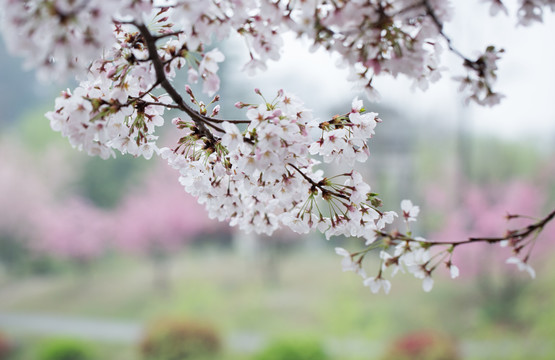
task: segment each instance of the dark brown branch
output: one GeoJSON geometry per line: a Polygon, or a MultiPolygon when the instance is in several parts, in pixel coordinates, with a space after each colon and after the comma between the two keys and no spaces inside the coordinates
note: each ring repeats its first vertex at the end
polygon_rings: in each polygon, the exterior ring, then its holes
{"type": "Polygon", "coordinates": [[[219,132],[224,133],[225,133],[225,130],[224,130],[216,125],[212,124],[214,123],[208,122],[205,124],[210,127],[219,132]]]}
{"type": "Polygon", "coordinates": [[[465,56],[458,50],[452,45],[452,41],[443,31],[443,23],[439,20],[428,0],[424,0],[422,4],[425,7],[427,15],[430,17],[436,26],[440,35],[445,39],[448,45],[449,50],[464,60],[465,64],[470,64],[474,62],[465,56]]]}
{"type": "Polygon", "coordinates": [[[137,23],[132,24],[137,27],[143,38],[149,54],[149,58],[152,62],[156,75],[158,83],[165,89],[168,94],[180,109],[190,116],[202,135],[206,137],[212,144],[216,143],[215,137],[205,125],[205,117],[197,112],[186,103],[183,98],[171,84],[165,74],[163,62],[158,54],[158,50],[156,46],[156,38],[150,32],[146,25],[137,23]]]}
{"type": "Polygon", "coordinates": [[[513,239],[519,241],[521,241],[529,237],[536,232],[542,231],[545,225],[552,221],[555,217],[555,208],[545,217],[537,222],[516,230],[509,231],[505,236],[497,237],[472,237],[462,241],[440,241],[436,242],[429,241],[417,240],[408,235],[397,232],[389,233],[382,231],[376,231],[376,235],[393,240],[403,241],[424,243],[428,246],[441,246],[439,245],[456,247],[461,245],[484,242],[492,244],[513,239]]]}
{"type": "Polygon", "coordinates": [[[457,49],[453,46],[451,40],[443,31],[443,25],[435,13],[428,0],[424,0],[423,5],[425,6],[427,15],[432,19],[438,30],[440,35],[445,39],[448,45],[449,50],[463,60],[463,64],[464,66],[473,70],[477,73],[480,78],[482,78],[487,89],[488,93],[493,93],[491,88],[491,84],[488,82],[484,73],[485,71],[485,64],[481,57],[476,60],[472,60],[464,55],[457,49]]]}
{"type": "Polygon", "coordinates": [[[216,119],[202,114],[196,111],[187,104],[183,98],[171,84],[165,74],[164,67],[167,63],[172,61],[174,58],[165,62],[159,57],[156,45],[156,41],[165,37],[179,34],[180,32],[169,33],[156,36],[152,35],[146,25],[134,22],[130,22],[139,30],[143,38],[149,54],[147,61],[152,61],[156,73],[157,81],[148,91],[141,95],[141,97],[152,90],[159,85],[165,89],[176,105],[170,105],[167,107],[180,109],[190,116],[202,135],[204,135],[213,145],[217,140],[207,126],[211,127],[217,131],[224,133],[224,130],[213,124],[222,123],[226,121],[231,123],[242,124],[247,124],[252,121],[246,120],[228,120],[216,119]]]}
{"type": "Polygon", "coordinates": [[[141,92],[138,98],[140,98],[139,99],[144,97],[146,95],[153,91],[160,83],[159,81],[156,81],[149,89],[142,93],[141,92]]]}
{"type": "Polygon", "coordinates": [[[555,218],[555,209],[550,213],[546,217],[535,223],[520,229],[511,231],[504,237],[497,237],[475,238],[470,238],[465,242],[470,242],[485,241],[490,243],[494,243],[506,240],[515,239],[521,240],[526,238],[533,234],[536,231],[541,231],[545,225],[551,221],[555,218]]]}

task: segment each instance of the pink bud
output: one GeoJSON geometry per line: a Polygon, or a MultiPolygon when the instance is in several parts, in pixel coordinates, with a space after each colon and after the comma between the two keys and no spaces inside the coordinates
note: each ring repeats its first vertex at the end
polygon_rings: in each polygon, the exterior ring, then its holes
{"type": "Polygon", "coordinates": [[[211,115],[212,117],[217,115],[219,113],[220,109],[220,105],[216,105],[213,109],[213,110],[211,115]]]}
{"type": "Polygon", "coordinates": [[[108,71],[107,76],[108,78],[112,78],[116,73],[117,71],[117,67],[113,67],[108,71]]]}

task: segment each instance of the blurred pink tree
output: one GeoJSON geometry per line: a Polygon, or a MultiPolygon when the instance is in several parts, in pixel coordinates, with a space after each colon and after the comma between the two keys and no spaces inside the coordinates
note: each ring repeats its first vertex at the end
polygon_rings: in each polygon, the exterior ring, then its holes
{"type": "MultiPolygon", "coordinates": [[[[71,211],[62,211],[60,204],[67,202],[60,195],[73,178],[75,171],[69,171],[73,164],[70,158],[58,149],[53,147],[46,148],[41,155],[42,162],[38,162],[32,154],[12,139],[2,138],[0,142],[0,151],[3,155],[0,159],[0,214],[0,240],[1,252],[0,260],[6,266],[14,265],[25,260],[27,250],[45,251],[51,254],[57,254],[65,256],[72,256],[78,253],[83,256],[92,250],[76,250],[80,243],[80,237],[79,232],[67,233],[61,233],[58,225],[61,221],[67,226],[72,226],[74,220],[63,216],[64,214],[77,215],[71,211]]],[[[81,244],[87,247],[94,247],[94,244],[81,244]]]]}
{"type": "Polygon", "coordinates": [[[0,139],[0,169],[0,209],[2,216],[0,216],[0,232],[14,236],[21,237],[34,236],[34,226],[28,226],[36,220],[37,213],[43,204],[51,204],[54,200],[55,194],[66,184],[68,179],[61,174],[71,174],[63,169],[64,161],[58,157],[61,155],[52,149],[45,152],[43,163],[37,163],[31,154],[24,149],[20,144],[12,139],[5,138],[0,139]]]}
{"type": "Polygon", "coordinates": [[[213,229],[217,230],[223,226],[210,221],[206,213],[193,197],[183,192],[181,186],[173,177],[173,170],[157,164],[159,168],[149,174],[143,184],[132,189],[126,194],[112,216],[114,224],[114,244],[117,249],[133,253],[146,253],[157,250],[174,251],[184,244],[192,240],[195,236],[213,229]]]}
{"type": "MultiPolygon", "coordinates": [[[[429,186],[426,196],[430,207],[443,210],[444,217],[441,228],[429,235],[430,239],[437,241],[447,241],[472,238],[476,236],[491,237],[504,236],[503,232],[527,226],[531,220],[527,217],[514,217],[510,215],[519,214],[535,218],[540,216],[549,202],[549,185],[553,182],[547,177],[541,182],[517,180],[511,182],[485,185],[467,184],[463,196],[458,202],[455,195],[437,186],[429,186]]],[[[468,294],[467,301],[476,305],[482,315],[502,325],[516,326],[520,329],[527,324],[519,315],[518,307],[527,284],[524,278],[516,274],[517,267],[503,265],[513,255],[510,248],[500,248],[498,244],[492,245],[485,243],[471,243],[453,254],[453,262],[457,264],[462,278],[471,279],[477,286],[476,290],[468,294]]],[[[531,254],[530,261],[535,269],[546,262],[548,254],[552,253],[555,234],[555,226],[549,222],[531,247],[523,250],[523,256],[527,258],[531,254]]]]}
{"type": "Polygon", "coordinates": [[[11,251],[5,250],[8,243],[40,255],[45,254],[83,264],[106,253],[106,249],[114,249],[121,252],[154,256],[166,255],[175,251],[201,233],[229,228],[209,220],[206,213],[193,197],[185,193],[173,177],[172,170],[164,166],[148,175],[141,184],[131,189],[124,195],[120,204],[115,209],[104,209],[95,205],[72,190],[70,184],[77,180],[79,167],[72,167],[72,160],[61,150],[53,146],[43,154],[45,161],[39,165],[30,152],[16,143],[3,139],[0,143],[0,152],[5,155],[1,158],[0,187],[0,235],[6,257],[12,256],[11,251]]]}
{"type": "Polygon", "coordinates": [[[169,285],[167,258],[173,253],[198,236],[204,233],[223,231],[229,231],[229,227],[216,221],[211,221],[201,205],[197,203],[196,199],[183,191],[181,185],[174,179],[173,170],[162,164],[156,164],[157,170],[151,172],[141,185],[132,189],[125,195],[120,204],[111,215],[113,236],[113,243],[116,249],[127,253],[147,255],[153,262],[155,266],[155,284],[166,291],[169,285]]]}
{"type": "Polygon", "coordinates": [[[48,204],[38,204],[39,208],[33,218],[37,237],[30,243],[34,251],[51,254],[61,258],[74,260],[81,263],[87,262],[104,254],[111,238],[111,219],[106,211],[97,207],[79,196],[75,195],[65,201],[48,204]]]}
{"type": "MultiPolygon", "coordinates": [[[[430,203],[430,207],[444,210],[443,226],[430,235],[431,239],[439,241],[451,241],[476,237],[493,237],[503,235],[504,229],[511,229],[523,227],[530,223],[530,218],[536,218],[541,216],[547,204],[548,197],[546,184],[536,184],[519,180],[503,184],[480,185],[472,184],[468,185],[461,203],[456,203],[445,190],[437,186],[429,186],[427,191],[426,198],[430,203]],[[524,215],[516,218],[509,216],[515,214],[524,215]]],[[[459,265],[462,274],[478,275],[483,276],[485,268],[494,264],[502,264],[511,254],[510,249],[503,251],[493,249],[486,243],[474,243],[462,248],[453,255],[453,261],[459,265]]],[[[553,246],[551,241],[537,241],[532,250],[535,254],[535,261],[540,260],[547,247],[553,246]]],[[[555,237],[555,225],[547,224],[543,232],[538,236],[538,240],[551,238],[555,237]]]]}

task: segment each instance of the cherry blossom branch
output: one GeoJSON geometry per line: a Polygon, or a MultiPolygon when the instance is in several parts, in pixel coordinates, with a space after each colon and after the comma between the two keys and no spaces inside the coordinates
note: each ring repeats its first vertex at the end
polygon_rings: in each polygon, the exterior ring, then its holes
{"type": "MultiPolygon", "coordinates": [[[[555,218],[555,209],[542,219],[537,222],[520,229],[509,231],[507,235],[503,237],[495,237],[475,238],[471,238],[464,242],[459,244],[481,241],[485,241],[489,243],[494,243],[503,241],[508,240],[516,240],[521,241],[528,237],[537,231],[542,231],[545,225],[547,224],[555,218]]],[[[519,216],[513,215],[508,215],[508,218],[513,218],[519,216]]]]}
{"type": "Polygon", "coordinates": [[[156,81],[150,88],[145,91],[140,93],[140,95],[135,99],[141,99],[145,96],[150,93],[157,87],[160,85],[160,81],[156,81]]]}
{"type": "Polygon", "coordinates": [[[474,94],[467,98],[473,100],[480,104],[491,106],[497,104],[503,96],[492,90],[492,84],[496,77],[495,71],[498,69],[495,61],[499,59],[498,54],[503,52],[504,49],[496,50],[494,46],[488,46],[484,54],[480,56],[475,60],[470,59],[453,46],[451,38],[446,35],[443,30],[443,24],[439,19],[432,6],[428,0],[423,0],[423,4],[426,9],[426,13],[432,20],[441,36],[446,40],[449,50],[463,60],[463,66],[472,70],[477,74],[479,80],[477,81],[470,78],[471,77],[461,78],[463,87],[461,89],[469,85],[475,87],[474,94]],[[478,97],[478,92],[485,92],[483,100],[478,97]]]}
{"type": "Polygon", "coordinates": [[[209,141],[210,143],[215,144],[216,140],[214,136],[206,126],[205,118],[185,103],[183,98],[171,84],[167,78],[163,67],[163,63],[158,54],[158,50],[156,46],[156,42],[157,38],[152,35],[146,25],[135,22],[131,22],[140,32],[145,42],[149,54],[149,58],[152,62],[156,74],[157,80],[180,109],[189,115],[200,131],[209,141]]]}
{"type": "Polygon", "coordinates": [[[213,145],[217,140],[207,126],[221,133],[226,133],[223,129],[213,124],[228,122],[238,124],[249,124],[251,120],[230,120],[216,119],[198,112],[187,105],[182,97],[171,84],[168,80],[163,69],[165,64],[172,61],[173,59],[163,62],[160,58],[157,51],[156,41],[165,37],[175,35],[182,33],[181,31],[174,32],[157,36],[153,36],[145,25],[134,22],[129,23],[134,25],[140,32],[145,41],[149,55],[148,61],[152,61],[157,77],[157,81],[145,94],[149,92],[159,85],[163,87],[168,93],[168,94],[177,105],[166,107],[179,109],[188,114],[195,123],[203,135],[207,137],[213,145]]]}
{"type": "MultiPolygon", "coordinates": [[[[555,218],[555,209],[545,217],[534,223],[522,228],[508,231],[505,236],[495,237],[472,237],[462,241],[425,241],[427,240],[413,238],[412,236],[395,231],[391,233],[388,233],[384,231],[375,231],[378,236],[394,241],[418,242],[428,247],[437,246],[449,246],[456,247],[462,245],[473,243],[485,242],[493,244],[505,241],[512,241],[519,242],[534,234],[535,232],[543,230],[544,226],[555,218]]],[[[509,215],[508,218],[521,217],[517,215],[509,215]]]]}
{"type": "Polygon", "coordinates": [[[186,69],[190,82],[203,81],[203,91],[211,96],[219,90],[218,64],[226,58],[217,48],[207,51],[215,39],[236,31],[245,37],[251,60],[244,66],[248,73],[266,69],[266,61],[279,59],[285,30],[312,38],[316,46],[338,54],[350,67],[349,78],[372,97],[377,96],[371,81],[380,74],[407,75],[423,90],[440,76],[440,51],[446,41],[450,52],[461,58],[468,71],[460,89],[470,88],[471,98],[481,104],[494,105],[501,97],[490,89],[495,80],[500,50],[490,47],[473,61],[462,54],[443,30],[450,2],[433,0],[365,1],[317,1],[313,4],[289,0],[180,2],[168,7],[153,6],[152,1],[136,2],[75,1],[67,4],[68,16],[51,7],[57,2],[37,0],[39,11],[23,2],[0,0],[9,12],[6,18],[18,30],[6,37],[36,66],[52,74],[64,73],[68,69],[85,70],[102,81],[83,82],[73,91],[64,92],[56,101],[56,110],[47,114],[52,127],[70,139],[71,144],[105,158],[116,155],[114,150],[149,159],[154,154],[161,156],[180,173],[180,183],[204,204],[212,216],[248,231],[270,234],[285,225],[301,235],[315,229],[329,238],[333,236],[358,237],[367,247],[361,252],[336,251],[344,258],[344,269],[358,272],[372,291],[390,286],[383,276],[386,268],[407,270],[423,281],[424,290],[431,290],[431,273],[443,262],[456,274],[451,259],[454,249],[465,244],[482,242],[507,244],[517,254],[526,247],[526,255],[512,258],[512,263],[525,266],[537,236],[546,224],[555,218],[555,210],[542,220],[497,238],[472,238],[456,242],[432,242],[412,235],[408,223],[416,220],[419,208],[406,199],[401,203],[402,215],[391,211],[379,211],[380,201],[354,166],[355,162],[364,162],[369,155],[368,142],[380,120],[375,113],[365,111],[361,100],[354,98],[350,111],[325,122],[315,121],[301,102],[280,91],[272,103],[265,100],[261,105],[237,103],[238,108],[248,108],[244,120],[215,119],[220,106],[207,110],[219,97],[207,104],[196,100],[189,86],[184,86],[192,101],[172,82],[178,70],[186,69]],[[163,117],[165,109],[179,109],[191,119],[174,118],[171,122],[185,133],[175,149],[157,147],[155,129],[167,123],[163,117]],[[376,249],[381,249],[378,276],[367,277],[360,266],[365,255],[376,249]],[[327,178],[315,167],[320,162],[311,155],[321,157],[325,163],[335,162],[351,168],[350,172],[327,178]],[[408,230],[404,233],[383,231],[398,216],[403,216],[408,230]],[[151,16],[153,8],[159,10],[150,29],[139,20],[151,16]],[[117,22],[112,14],[132,14],[136,20],[117,22]],[[62,41],[43,41],[51,27],[54,40],[65,34],[62,41]],[[159,86],[166,91],[162,96],[152,94],[159,86]],[[316,140],[311,136],[319,128],[323,134],[316,140]],[[245,131],[235,125],[253,123],[245,131]],[[111,23],[116,23],[114,38],[111,23]]]}
{"type": "Polygon", "coordinates": [[[440,35],[446,40],[449,50],[455,54],[463,60],[465,65],[477,70],[479,70],[475,68],[475,61],[471,60],[454,47],[451,38],[444,33],[443,28],[443,24],[438,18],[433,8],[430,4],[428,0],[423,0],[422,4],[425,8],[427,14],[436,26],[440,35]]]}
{"type": "Polygon", "coordinates": [[[432,20],[436,26],[440,35],[445,39],[448,45],[449,50],[461,58],[464,62],[464,66],[468,67],[476,71],[483,77],[484,65],[479,59],[474,61],[470,59],[463,54],[457,49],[453,45],[451,38],[444,33],[443,28],[443,24],[438,18],[435,12],[430,4],[428,0],[424,0],[422,5],[426,8],[426,13],[432,20]]]}
{"type": "Polygon", "coordinates": [[[205,122],[206,126],[210,127],[215,130],[221,133],[225,133],[225,130],[220,127],[216,125],[211,122],[205,122]]]}
{"type": "MultiPolygon", "coordinates": [[[[434,242],[418,237],[413,237],[410,230],[406,233],[402,233],[396,230],[390,233],[380,230],[373,230],[377,238],[367,243],[364,249],[352,253],[342,248],[336,248],[336,253],[344,257],[342,263],[343,271],[353,271],[364,277],[364,284],[370,287],[373,292],[378,292],[382,287],[387,294],[391,286],[390,282],[384,278],[384,270],[391,269],[391,277],[397,272],[406,270],[418,278],[423,280],[422,286],[425,291],[430,291],[433,286],[432,274],[442,263],[448,268],[453,279],[459,276],[459,269],[452,261],[453,254],[456,247],[472,243],[497,243],[512,248],[514,255],[506,260],[506,264],[516,264],[519,270],[528,272],[531,277],[535,278],[535,271],[528,263],[531,252],[538,236],[548,222],[555,220],[555,208],[548,215],[534,223],[516,230],[508,231],[505,236],[497,237],[475,237],[462,241],[450,241],[434,242]],[[379,257],[380,261],[379,269],[376,276],[367,277],[362,265],[364,259],[372,250],[380,249],[379,257]],[[432,254],[429,249],[435,246],[445,246],[443,250],[432,254]],[[518,256],[522,250],[527,247],[529,251],[523,256],[518,256]]],[[[414,220],[419,211],[418,206],[413,206],[410,201],[404,200],[401,204],[404,220],[407,224],[414,220]]],[[[507,219],[523,217],[518,215],[507,215],[507,219]]]]}

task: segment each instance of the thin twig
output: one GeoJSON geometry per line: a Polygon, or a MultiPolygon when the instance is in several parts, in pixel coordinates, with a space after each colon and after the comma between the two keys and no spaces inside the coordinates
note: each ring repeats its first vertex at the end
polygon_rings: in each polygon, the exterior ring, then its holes
{"type": "Polygon", "coordinates": [[[544,227],[544,226],[555,218],[555,208],[545,217],[537,222],[516,230],[509,231],[506,236],[496,237],[471,237],[462,241],[428,241],[415,239],[408,235],[397,232],[389,233],[382,231],[376,231],[376,234],[381,237],[388,238],[393,240],[424,243],[428,246],[451,246],[455,247],[467,244],[484,242],[492,244],[513,239],[516,239],[520,241],[525,239],[537,231],[541,231],[544,227]]]}
{"type": "Polygon", "coordinates": [[[346,200],[350,200],[350,199],[347,195],[339,193],[335,191],[327,189],[322,185],[318,183],[317,183],[309,177],[297,167],[291,163],[286,163],[294,169],[306,180],[312,185],[320,190],[323,194],[327,193],[337,197],[342,198],[346,200]]]}
{"type": "Polygon", "coordinates": [[[428,0],[424,0],[422,5],[426,8],[426,13],[432,20],[436,26],[440,35],[445,39],[448,45],[449,50],[461,58],[467,63],[473,63],[473,61],[469,59],[465,56],[457,49],[452,45],[452,40],[444,33],[443,28],[443,23],[439,20],[428,0]]]}

